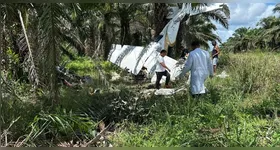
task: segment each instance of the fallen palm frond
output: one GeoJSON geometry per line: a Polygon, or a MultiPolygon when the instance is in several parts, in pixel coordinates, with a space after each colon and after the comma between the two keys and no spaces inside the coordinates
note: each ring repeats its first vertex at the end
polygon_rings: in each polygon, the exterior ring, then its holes
{"type": "Polygon", "coordinates": [[[28,56],[26,62],[26,63],[30,64],[28,65],[29,69],[29,77],[30,81],[33,81],[34,83],[34,87],[36,90],[36,86],[37,87],[39,83],[39,79],[36,69],[32,53],[29,42],[26,31],[22,16],[21,12],[19,9],[18,12],[21,24],[24,34],[24,38],[20,39],[18,44],[21,51],[25,51],[25,49],[28,49],[28,56]]]}

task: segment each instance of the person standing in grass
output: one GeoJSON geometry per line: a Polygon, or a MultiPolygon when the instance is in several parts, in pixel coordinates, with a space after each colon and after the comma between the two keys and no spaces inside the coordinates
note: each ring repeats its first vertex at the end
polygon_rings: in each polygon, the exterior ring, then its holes
{"type": "Polygon", "coordinates": [[[170,69],[165,65],[164,57],[167,55],[167,51],[163,49],[164,50],[161,50],[160,54],[157,58],[156,74],[157,79],[156,80],[156,89],[159,89],[160,87],[160,81],[162,78],[162,76],[166,76],[165,87],[166,88],[170,88],[169,84],[168,86],[170,79],[170,75],[167,71],[167,69],[170,73],[170,69]]]}
{"type": "Polygon", "coordinates": [[[220,52],[220,50],[216,42],[217,41],[212,41],[212,45],[214,46],[212,52],[212,56],[213,66],[214,74],[216,74],[216,69],[218,61],[218,56],[220,52]]]}
{"type": "Polygon", "coordinates": [[[185,74],[189,71],[191,71],[190,84],[191,92],[193,97],[206,93],[206,88],[204,85],[205,80],[207,79],[210,74],[211,79],[213,76],[213,68],[210,56],[210,54],[206,51],[200,48],[200,43],[197,41],[193,42],[192,42],[191,46],[193,50],[193,51],[190,52],[180,76],[186,75],[185,74]]]}

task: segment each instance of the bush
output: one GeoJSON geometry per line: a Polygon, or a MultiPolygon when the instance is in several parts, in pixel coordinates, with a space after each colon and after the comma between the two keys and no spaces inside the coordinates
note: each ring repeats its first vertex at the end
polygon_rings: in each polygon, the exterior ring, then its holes
{"type": "Polygon", "coordinates": [[[230,54],[226,52],[222,52],[220,56],[219,54],[218,67],[222,69],[226,68],[227,65],[228,67],[230,60],[230,55],[229,57],[230,54]]]}
{"type": "MultiPolygon", "coordinates": [[[[27,101],[13,105],[9,103],[4,104],[6,114],[5,115],[6,122],[4,127],[7,128],[10,122],[20,116],[28,118],[26,122],[19,119],[12,131],[15,133],[17,128],[23,128],[30,124],[29,130],[25,131],[20,130],[21,134],[30,133],[28,146],[34,142],[37,144],[40,140],[44,140],[45,144],[50,141],[51,137],[56,140],[60,139],[67,140],[77,138],[86,139],[93,136],[96,122],[103,120],[107,126],[109,122],[114,122],[119,125],[116,132],[117,135],[110,138],[115,146],[186,146],[190,147],[197,146],[217,147],[246,146],[279,146],[280,124],[277,118],[280,109],[279,104],[280,78],[279,71],[280,67],[278,61],[279,55],[268,53],[250,53],[241,54],[223,54],[220,58],[220,65],[226,70],[230,77],[224,78],[220,78],[216,77],[206,80],[206,86],[209,92],[205,95],[199,98],[192,98],[188,92],[175,94],[170,96],[161,96],[141,94],[141,86],[137,85],[118,84],[110,83],[112,87],[105,87],[101,89],[100,93],[89,93],[90,89],[96,90],[100,86],[96,84],[78,89],[74,89],[66,87],[61,88],[61,94],[59,106],[55,110],[49,109],[44,105],[40,114],[40,107],[26,104],[27,101]],[[20,114],[17,110],[21,112],[26,112],[26,114],[20,114]]],[[[115,66],[108,62],[100,62],[102,69],[107,73],[113,70],[115,66]]],[[[27,87],[18,88],[20,95],[28,92],[27,87]]],[[[178,87],[184,84],[186,79],[178,82],[175,86],[178,87]]],[[[78,68],[82,68],[79,63],[78,68]]],[[[88,60],[84,59],[81,63],[88,60]]],[[[39,97],[40,101],[44,98],[39,97]]]]}
{"type": "Polygon", "coordinates": [[[119,68],[121,67],[119,67],[116,65],[108,61],[104,61],[102,62],[101,63],[102,70],[106,72],[107,73],[109,73],[113,71],[118,71],[119,72],[123,70],[119,68]]]}
{"type": "Polygon", "coordinates": [[[72,61],[66,65],[66,68],[75,72],[80,75],[84,75],[89,74],[95,70],[93,61],[91,59],[84,57],[86,58],[80,57],[77,60],[73,61],[72,61]]]}
{"type": "Polygon", "coordinates": [[[72,113],[72,111],[68,112],[64,109],[62,111],[58,110],[54,113],[46,113],[42,112],[34,118],[33,122],[30,124],[29,128],[30,132],[26,138],[26,144],[30,144],[37,143],[40,141],[48,141],[53,140],[54,144],[59,142],[62,141],[79,140],[79,138],[90,139],[91,139],[96,136],[95,133],[95,129],[97,125],[97,123],[93,122],[89,117],[76,114],[72,113]]]}

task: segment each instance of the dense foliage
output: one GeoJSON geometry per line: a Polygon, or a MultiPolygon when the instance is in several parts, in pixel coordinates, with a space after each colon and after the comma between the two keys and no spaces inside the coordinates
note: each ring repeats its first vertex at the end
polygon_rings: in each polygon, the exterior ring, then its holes
{"type": "MultiPolygon", "coordinates": [[[[269,17],[260,21],[260,28],[254,29],[240,28],[221,48],[223,52],[219,59],[218,74],[224,69],[230,77],[224,78],[215,77],[211,80],[207,80],[207,86],[210,93],[196,100],[190,96],[187,90],[171,96],[158,96],[145,91],[150,84],[131,80],[135,77],[106,60],[112,43],[146,46],[151,41],[155,39],[167,22],[166,18],[168,6],[177,5],[181,8],[181,4],[148,3],[144,4],[112,3],[99,3],[94,4],[74,3],[23,4],[1,3],[0,8],[0,56],[1,82],[0,86],[1,102],[0,113],[1,123],[0,130],[0,146],[61,146],[65,147],[90,146],[106,147],[111,146],[260,146],[279,146],[280,142],[279,113],[279,80],[279,55],[275,52],[247,52],[246,55],[227,53],[261,49],[277,50],[279,38],[279,17],[269,17]],[[92,77],[92,82],[82,83],[78,76],[88,76],[92,77]],[[57,66],[61,66],[62,73],[57,71],[57,66]],[[115,80],[115,74],[121,75],[115,80]],[[65,82],[65,78],[71,83],[65,82]]],[[[229,26],[228,21],[230,14],[227,4],[222,7],[212,11],[184,18],[180,26],[176,44],[173,49],[172,55],[176,58],[181,52],[177,51],[179,45],[189,46],[191,41],[198,40],[207,48],[209,40],[220,40],[219,36],[213,33],[217,29],[212,21],[216,21],[226,28],[229,26]]],[[[184,87],[188,90],[187,79],[172,83],[175,88],[184,87]]],[[[199,9],[206,4],[192,4],[193,9],[199,9]]],[[[279,4],[274,10],[279,12],[279,4]]]]}
{"type": "MultiPolygon", "coordinates": [[[[226,42],[222,44],[222,49],[229,52],[241,52],[253,50],[272,51],[279,51],[280,45],[280,18],[278,17],[273,16],[269,16],[269,17],[261,19],[257,24],[257,28],[249,28],[243,27],[236,29],[232,37],[229,38],[226,42]]],[[[274,8],[274,12],[277,13],[279,12],[279,4],[274,8]]]]}

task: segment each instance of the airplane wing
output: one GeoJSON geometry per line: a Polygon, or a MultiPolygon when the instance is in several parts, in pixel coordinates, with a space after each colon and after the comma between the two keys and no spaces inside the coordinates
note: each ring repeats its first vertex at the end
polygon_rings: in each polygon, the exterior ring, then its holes
{"type": "MultiPolygon", "coordinates": [[[[156,58],[159,54],[159,52],[160,48],[159,43],[153,42],[146,47],[145,48],[140,46],[132,46],[126,45],[122,46],[117,44],[113,44],[110,53],[108,60],[113,63],[117,65],[123,69],[128,69],[129,72],[135,75],[137,75],[143,67],[147,68],[147,72],[151,75],[155,75],[155,71],[157,63],[156,58]]],[[[166,65],[170,68],[171,79],[174,80],[178,73],[178,70],[181,70],[180,66],[176,66],[177,62],[179,62],[170,57],[166,56],[167,57],[164,57],[166,65]]]]}
{"type": "Polygon", "coordinates": [[[149,45],[144,48],[145,47],[139,46],[134,46],[126,45],[122,46],[118,44],[113,44],[109,54],[108,61],[109,61],[117,65],[123,69],[128,69],[129,72],[135,75],[137,75],[140,71],[144,65],[144,64],[148,58],[154,51],[158,51],[160,48],[159,44],[155,42],[151,42],[149,45]]]}

